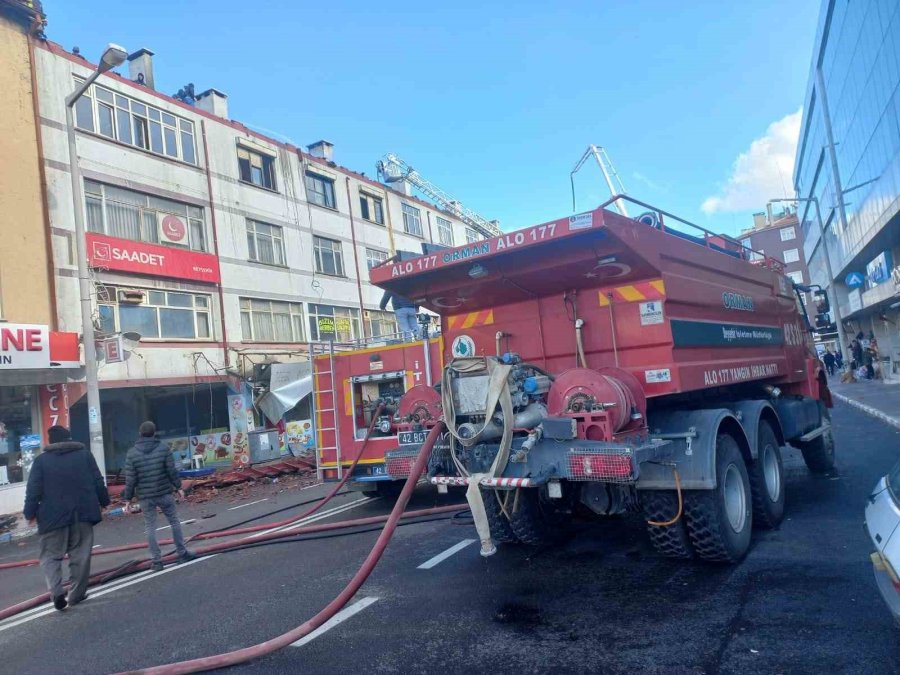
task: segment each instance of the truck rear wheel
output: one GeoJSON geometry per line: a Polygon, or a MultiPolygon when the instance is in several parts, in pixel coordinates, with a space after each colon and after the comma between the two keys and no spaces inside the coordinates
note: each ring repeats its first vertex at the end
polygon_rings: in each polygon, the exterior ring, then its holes
{"type": "Polygon", "coordinates": [[[502,493],[493,489],[480,487],[481,493],[484,504],[492,539],[495,543],[506,544],[514,544],[520,542],[513,531],[509,520],[501,508],[500,501],[508,494],[509,496],[507,512],[511,511],[513,502],[512,493],[502,493]]]}
{"type": "MultiPolygon", "coordinates": [[[[647,531],[650,539],[656,551],[665,557],[687,559],[694,557],[694,551],[683,515],[678,521],[669,526],[658,526],[647,524],[647,531]]],[[[673,518],[678,513],[678,499],[677,492],[672,490],[647,490],[641,492],[641,504],[646,521],[665,522],[673,518]]]]}
{"type": "Polygon", "coordinates": [[[796,442],[803,455],[805,463],[810,471],[814,473],[827,473],[833,469],[835,460],[834,443],[830,425],[830,415],[826,407],[820,402],[823,424],[827,422],[829,426],[823,434],[812,440],[804,443],[796,442]]]}
{"type": "Polygon", "coordinates": [[[691,541],[699,557],[710,561],[735,563],[746,555],[749,548],[753,518],[750,483],[745,462],[735,439],[728,434],[719,434],[716,443],[716,466],[717,486],[712,490],[693,490],[685,493],[685,518],[691,541]]]}
{"type": "Polygon", "coordinates": [[[518,495],[513,494],[508,501],[507,511],[510,515],[509,522],[511,528],[518,540],[525,544],[538,545],[555,542],[560,538],[560,528],[563,519],[553,504],[543,498],[539,488],[518,488],[518,495]]]}
{"type": "Polygon", "coordinates": [[[777,437],[769,422],[761,420],[758,432],[757,459],[749,468],[749,477],[753,508],[753,524],[757,527],[771,529],[777,527],[783,519],[785,494],[783,482],[784,475],[782,458],[777,437]]]}

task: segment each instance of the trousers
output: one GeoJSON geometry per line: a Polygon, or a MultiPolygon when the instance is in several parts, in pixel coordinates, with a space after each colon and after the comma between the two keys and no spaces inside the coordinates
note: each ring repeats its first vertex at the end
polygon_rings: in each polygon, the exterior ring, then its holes
{"type": "Polygon", "coordinates": [[[161,561],[161,552],[156,537],[157,506],[165,517],[171,527],[176,549],[179,556],[184,556],[187,552],[173,494],[169,494],[140,500],[140,504],[144,518],[145,530],[152,559],[155,563],[161,561]]]}
{"type": "Polygon", "coordinates": [[[395,314],[398,324],[398,328],[405,341],[414,341],[418,332],[417,314],[415,309],[411,307],[406,307],[395,310],[395,314]]]}
{"type": "Polygon", "coordinates": [[[66,593],[62,579],[62,563],[67,553],[69,557],[69,574],[72,585],[69,592],[69,603],[79,603],[86,595],[90,575],[91,555],[93,544],[93,523],[77,522],[69,526],[53,530],[40,535],[40,554],[39,561],[47,583],[48,589],[53,598],[66,593]]]}

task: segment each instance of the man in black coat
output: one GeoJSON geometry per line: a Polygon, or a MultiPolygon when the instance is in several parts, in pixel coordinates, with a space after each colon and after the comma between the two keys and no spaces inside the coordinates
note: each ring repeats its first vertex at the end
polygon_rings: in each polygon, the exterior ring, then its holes
{"type": "Polygon", "coordinates": [[[125,471],[126,483],[123,498],[127,500],[138,497],[144,517],[146,534],[152,559],[152,571],[161,571],[163,567],[160,548],[156,539],[156,513],[158,507],[170,524],[179,557],[182,562],[194,559],[195,555],[186,549],[173,493],[180,492],[181,480],[175,467],[172,453],[168,445],[156,437],[156,425],[151,421],[145,421],[139,428],[140,438],[126,455],[125,471]]]}
{"type": "Polygon", "coordinates": [[[40,561],[56,610],[63,610],[68,605],[74,605],[85,599],[90,575],[91,554],[93,545],[93,526],[102,520],[102,508],[110,504],[109,495],[95,459],[82,443],[72,441],[69,430],[61,426],[52,426],[48,431],[49,443],[33,463],[26,488],[24,515],[31,525],[37,523],[41,546],[40,561]],[[62,579],[62,562],[67,553],[69,557],[69,569],[72,585],[67,598],[62,579]]]}

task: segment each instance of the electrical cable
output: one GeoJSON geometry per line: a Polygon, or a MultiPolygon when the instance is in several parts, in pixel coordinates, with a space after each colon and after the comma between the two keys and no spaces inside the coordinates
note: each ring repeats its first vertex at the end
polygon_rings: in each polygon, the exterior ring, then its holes
{"type": "Polygon", "coordinates": [[[306,636],[336,615],[357,592],[367,579],[382,556],[396,528],[420,476],[424,472],[433,447],[445,428],[444,422],[438,422],[430,431],[411,468],[410,473],[385,525],[364,562],[337,597],[310,619],[288,632],[259,644],[225,653],[138,670],[129,672],[151,675],[178,675],[209,670],[242,663],[265,655],[287,646],[306,636]]]}
{"type": "Polygon", "coordinates": [[[672,519],[665,521],[647,521],[648,525],[660,527],[667,527],[675,524],[682,518],[683,512],[683,497],[681,487],[680,477],[677,469],[673,467],[673,472],[674,476],[678,502],[678,507],[676,515],[672,519]]]}

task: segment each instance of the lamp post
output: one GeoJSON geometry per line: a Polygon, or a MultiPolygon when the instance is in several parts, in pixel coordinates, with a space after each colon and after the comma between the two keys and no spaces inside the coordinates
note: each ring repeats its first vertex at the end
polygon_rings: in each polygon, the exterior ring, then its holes
{"type": "Polygon", "coordinates": [[[127,57],[126,49],[114,44],[109,44],[102,56],[96,70],[65,99],[67,133],[74,215],[83,345],[84,349],[90,447],[101,473],[105,477],[105,461],[95,340],[92,316],[92,294],[87,255],[82,180],[78,161],[73,108],[79,99],[100,75],[123,63],[127,57]]]}
{"type": "Polygon", "coordinates": [[[810,202],[814,203],[818,222],[823,255],[825,259],[828,287],[831,297],[831,306],[837,330],[839,344],[838,349],[842,351],[848,345],[844,331],[843,324],[836,291],[824,225],[821,214],[818,198],[813,196],[808,198],[776,199],[769,200],[767,207],[769,222],[773,222],[771,206],[773,203],[790,202],[810,202]]]}

